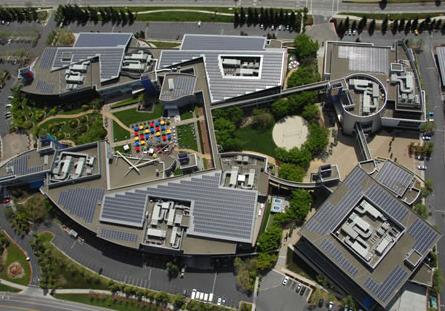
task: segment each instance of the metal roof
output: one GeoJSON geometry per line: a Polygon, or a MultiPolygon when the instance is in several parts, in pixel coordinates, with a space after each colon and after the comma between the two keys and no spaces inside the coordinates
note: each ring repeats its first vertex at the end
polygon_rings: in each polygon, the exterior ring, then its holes
{"type": "Polygon", "coordinates": [[[389,47],[365,46],[341,45],[338,48],[338,58],[348,59],[348,65],[349,71],[368,72],[388,74],[389,70],[389,47]]]}
{"type": "Polygon", "coordinates": [[[209,86],[209,91],[212,103],[226,100],[232,98],[279,86],[282,84],[282,72],[284,64],[284,57],[285,53],[283,49],[269,49],[262,51],[242,51],[224,50],[202,51],[174,50],[163,50],[160,56],[158,69],[166,68],[199,58],[202,58],[204,62],[209,86]],[[261,57],[260,76],[257,78],[224,77],[220,65],[220,55],[229,56],[254,56],[261,57]]]}
{"type": "Polygon", "coordinates": [[[105,190],[101,188],[76,188],[61,192],[58,201],[58,205],[63,207],[63,209],[73,216],[79,217],[87,223],[92,223],[97,203],[102,200],[105,190]]]}
{"type": "Polygon", "coordinates": [[[228,51],[232,50],[237,51],[264,51],[267,39],[265,37],[245,36],[229,36],[213,35],[191,34],[185,34],[183,38],[181,46],[181,50],[199,51],[216,50],[221,50],[228,51]]]}
{"type": "Polygon", "coordinates": [[[119,77],[120,72],[125,51],[125,47],[74,47],[76,48],[68,47],[59,47],[54,56],[52,66],[52,70],[55,70],[67,67],[71,64],[89,60],[98,57],[100,65],[100,80],[103,82],[119,77]]]}
{"type": "Polygon", "coordinates": [[[109,229],[101,228],[98,232],[98,236],[105,239],[110,240],[118,240],[130,242],[136,242],[138,238],[138,235],[133,233],[126,232],[118,230],[109,229]]]}
{"type": "Polygon", "coordinates": [[[98,33],[88,32],[80,32],[74,44],[74,47],[126,47],[131,39],[133,34],[130,33],[106,33],[102,32],[98,33]]]}
{"type": "MultiPolygon", "coordinates": [[[[407,267],[404,263],[406,253],[401,253],[399,249],[408,250],[415,250],[424,258],[440,237],[440,233],[427,223],[416,215],[401,201],[382,185],[378,183],[379,179],[388,180],[383,178],[388,173],[373,178],[357,165],[331,196],[326,200],[313,217],[308,220],[302,229],[302,235],[328,259],[347,276],[365,291],[382,306],[386,307],[391,301],[415,270],[407,267]],[[331,234],[362,198],[370,201],[382,211],[405,227],[405,232],[397,242],[395,246],[396,250],[391,250],[374,269],[370,270],[359,260],[331,234]]],[[[388,165],[387,170],[394,169],[388,165]]]]}
{"type": "Polygon", "coordinates": [[[440,74],[441,76],[442,86],[445,87],[445,47],[437,47],[436,49],[436,53],[439,66],[440,74]]]}
{"type": "Polygon", "coordinates": [[[383,185],[392,191],[398,196],[401,197],[406,191],[411,184],[414,178],[413,174],[402,168],[391,161],[385,161],[382,168],[379,171],[376,176],[376,180],[383,185]]]}
{"type": "Polygon", "coordinates": [[[144,222],[147,197],[171,199],[191,202],[191,222],[186,234],[196,236],[247,243],[253,242],[255,220],[256,212],[257,192],[220,186],[221,171],[214,171],[191,177],[186,177],[172,181],[128,191],[105,196],[100,219],[106,222],[131,226],[142,227],[144,222]]]}
{"type": "Polygon", "coordinates": [[[164,80],[159,98],[162,101],[173,101],[181,98],[186,96],[193,95],[195,87],[196,81],[196,76],[188,74],[166,74],[164,80]],[[171,80],[172,85],[169,84],[171,80]],[[170,85],[172,87],[170,90],[170,85]]]}

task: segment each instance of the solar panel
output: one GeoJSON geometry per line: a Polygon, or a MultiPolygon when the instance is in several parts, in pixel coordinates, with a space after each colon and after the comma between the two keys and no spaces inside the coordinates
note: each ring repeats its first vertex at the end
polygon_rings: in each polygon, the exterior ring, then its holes
{"type": "Polygon", "coordinates": [[[100,78],[102,82],[119,77],[123,58],[125,52],[125,48],[115,47],[78,47],[74,48],[70,47],[60,47],[55,54],[52,67],[53,70],[65,67],[72,63],[76,63],[89,60],[98,57],[100,65],[100,78]],[[64,61],[64,55],[69,52],[72,56],[70,61],[64,61]]]}
{"type": "Polygon", "coordinates": [[[30,155],[28,154],[23,154],[13,159],[7,163],[7,166],[13,168],[10,172],[11,175],[15,175],[20,176],[32,174],[44,171],[44,167],[43,165],[31,166],[28,165],[28,161],[30,160],[30,155]]]}
{"type": "Polygon", "coordinates": [[[144,221],[146,205],[140,198],[152,197],[192,202],[191,207],[192,221],[187,233],[193,235],[248,243],[252,242],[256,210],[257,192],[223,187],[219,186],[221,172],[212,172],[191,178],[187,177],[173,182],[169,182],[150,187],[137,189],[133,192],[125,192],[106,197],[102,208],[101,221],[132,226],[142,227],[144,221]]]}
{"type": "Polygon", "coordinates": [[[55,86],[43,80],[38,80],[36,85],[36,89],[42,93],[49,94],[53,93],[55,86]]]}
{"type": "Polygon", "coordinates": [[[399,196],[403,196],[403,195],[412,182],[414,178],[413,174],[400,167],[391,161],[386,161],[383,166],[379,171],[376,176],[376,180],[381,184],[385,186],[395,193],[395,194],[399,196]]]}
{"type": "Polygon", "coordinates": [[[126,47],[132,37],[132,33],[88,33],[80,32],[74,46],[75,47],[126,47]]]}
{"type": "Polygon", "coordinates": [[[415,240],[413,248],[423,255],[431,248],[434,243],[439,237],[439,233],[430,226],[424,221],[420,219],[417,219],[408,230],[408,234],[410,234],[415,240]]]}
{"type": "Polygon", "coordinates": [[[320,247],[324,252],[330,259],[332,261],[334,261],[339,265],[353,277],[357,274],[358,270],[342,253],[332,242],[328,240],[324,240],[321,244],[320,247]]]}
{"type": "Polygon", "coordinates": [[[51,69],[51,66],[55,55],[57,50],[57,48],[46,47],[40,57],[40,68],[43,69],[51,69]]]}
{"type": "Polygon", "coordinates": [[[136,242],[138,238],[137,234],[120,231],[116,230],[108,229],[103,228],[99,230],[99,237],[110,240],[120,240],[130,242],[136,242]]]}
{"type": "Polygon", "coordinates": [[[86,188],[77,188],[61,192],[58,201],[58,205],[63,207],[63,209],[72,215],[78,217],[82,219],[87,223],[92,223],[97,203],[102,200],[105,190],[100,188],[86,188]]]}
{"type": "Polygon", "coordinates": [[[400,266],[396,266],[383,282],[379,283],[372,278],[371,277],[366,280],[364,284],[365,286],[376,300],[386,303],[389,298],[393,297],[397,290],[399,290],[402,284],[401,281],[408,276],[407,272],[404,268],[400,266]]]}

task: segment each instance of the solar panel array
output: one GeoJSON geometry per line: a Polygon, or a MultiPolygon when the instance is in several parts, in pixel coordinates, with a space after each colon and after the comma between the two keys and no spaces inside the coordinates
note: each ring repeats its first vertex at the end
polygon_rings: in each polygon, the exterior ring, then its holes
{"type": "Polygon", "coordinates": [[[252,93],[281,85],[284,51],[280,49],[260,51],[241,51],[237,52],[221,50],[222,51],[198,51],[176,50],[166,50],[162,51],[159,62],[159,69],[175,65],[198,58],[203,56],[206,70],[211,98],[212,103],[223,101],[227,99],[252,93]],[[260,77],[254,78],[242,78],[238,77],[234,78],[227,77],[223,77],[219,59],[220,55],[229,56],[253,56],[262,57],[260,72],[260,77]]]}
{"type": "Polygon", "coordinates": [[[337,265],[338,265],[343,268],[343,270],[347,271],[350,275],[354,277],[357,274],[358,270],[331,241],[327,240],[325,240],[321,243],[320,248],[324,253],[324,254],[328,256],[331,261],[335,261],[337,265]]]}
{"type": "Polygon", "coordinates": [[[99,230],[98,235],[99,237],[110,240],[118,240],[130,242],[136,242],[138,238],[137,234],[120,231],[116,230],[108,229],[103,228],[99,230]]]}
{"type": "Polygon", "coordinates": [[[137,189],[133,192],[126,192],[114,196],[106,196],[102,209],[101,220],[113,223],[142,226],[144,220],[145,206],[142,202],[142,198],[149,197],[188,201],[192,202],[191,210],[192,222],[187,232],[191,235],[248,243],[252,242],[256,210],[257,192],[230,188],[220,187],[221,172],[213,172],[194,177],[177,180],[150,187],[137,189]]]}
{"type": "Polygon", "coordinates": [[[376,282],[373,278],[369,278],[365,281],[364,286],[368,289],[370,293],[372,293],[373,298],[381,302],[386,303],[396,292],[402,286],[401,281],[405,279],[408,275],[408,273],[404,268],[400,266],[396,266],[393,271],[389,274],[385,280],[381,283],[376,282]]]}
{"type": "Polygon", "coordinates": [[[100,67],[100,78],[102,82],[116,78],[119,76],[123,59],[125,48],[115,47],[74,47],[76,48],[68,47],[57,48],[57,51],[54,57],[52,69],[59,69],[68,66],[72,63],[77,63],[82,61],[89,60],[95,57],[99,57],[100,67]]]}
{"type": "Polygon", "coordinates": [[[375,184],[375,185],[370,186],[366,194],[368,198],[382,210],[390,216],[399,222],[403,222],[408,213],[407,207],[400,201],[387,192],[382,190],[380,186],[375,184]]]}
{"type": "Polygon", "coordinates": [[[228,51],[232,50],[241,51],[263,51],[266,44],[266,37],[261,37],[231,36],[209,35],[202,35],[186,34],[183,39],[181,47],[182,50],[195,50],[204,51],[208,50],[219,51],[223,50],[228,51]]]}
{"type": "Polygon", "coordinates": [[[61,206],[68,212],[72,215],[82,219],[87,223],[92,223],[97,203],[102,200],[105,190],[100,188],[75,188],[77,189],[72,189],[61,192],[58,201],[58,205],[61,206]]]}
{"type": "Polygon", "coordinates": [[[192,75],[186,74],[167,74],[164,79],[165,83],[163,84],[159,98],[162,101],[173,101],[185,96],[192,95],[194,91],[196,81],[196,77],[192,75]],[[171,91],[167,82],[168,79],[173,79],[174,86],[171,91]]]}
{"type": "Polygon", "coordinates": [[[40,63],[39,68],[42,69],[47,69],[47,70],[51,69],[54,57],[57,51],[57,48],[49,47],[47,47],[43,52],[40,57],[40,63]]]}
{"type": "Polygon", "coordinates": [[[38,80],[36,84],[36,89],[42,93],[46,94],[50,94],[54,92],[55,86],[43,80],[38,80]]]}
{"type": "Polygon", "coordinates": [[[412,182],[414,177],[412,173],[408,172],[391,161],[385,161],[384,165],[379,171],[376,177],[377,181],[388,188],[392,191],[399,196],[403,196],[403,195],[412,182]]]}
{"type": "Polygon", "coordinates": [[[104,199],[101,215],[101,221],[137,227],[142,228],[144,221],[144,215],[146,207],[146,193],[135,192],[125,192],[124,193],[106,196],[104,199]]]}
{"type": "Polygon", "coordinates": [[[44,166],[43,165],[33,166],[30,167],[28,162],[30,158],[30,154],[24,154],[22,155],[17,157],[8,162],[7,166],[13,168],[13,171],[11,171],[11,175],[13,174],[19,176],[27,175],[36,173],[40,172],[44,170],[44,166]]]}
{"type": "Polygon", "coordinates": [[[415,242],[413,248],[423,255],[433,246],[436,241],[440,236],[439,233],[430,226],[424,221],[418,218],[412,225],[407,232],[415,239],[415,242]]]}
{"type": "Polygon", "coordinates": [[[445,47],[437,47],[436,49],[436,53],[439,66],[440,74],[441,76],[442,86],[445,87],[445,47]]]}
{"type": "Polygon", "coordinates": [[[73,47],[126,47],[132,37],[132,33],[98,33],[84,32],[79,34],[75,43],[73,47]]]}
{"type": "Polygon", "coordinates": [[[350,71],[365,72],[388,74],[389,68],[389,49],[387,48],[366,47],[362,46],[342,45],[338,47],[338,58],[348,59],[348,66],[350,71]]]}

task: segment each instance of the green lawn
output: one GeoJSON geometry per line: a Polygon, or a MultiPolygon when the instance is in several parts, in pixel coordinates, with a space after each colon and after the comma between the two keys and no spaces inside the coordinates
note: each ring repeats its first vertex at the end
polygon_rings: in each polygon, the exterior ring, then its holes
{"type": "Polygon", "coordinates": [[[156,48],[174,48],[179,46],[181,44],[177,42],[162,41],[158,41],[150,40],[148,42],[156,46],[156,48]]]}
{"type": "Polygon", "coordinates": [[[222,22],[233,23],[233,16],[220,15],[216,15],[212,13],[194,12],[181,12],[173,11],[171,12],[159,12],[155,13],[139,14],[136,16],[136,20],[141,21],[170,21],[193,22],[197,21],[206,22],[222,22]]]}
{"type": "Polygon", "coordinates": [[[193,111],[189,110],[191,111],[184,111],[180,113],[180,116],[181,120],[185,120],[193,118],[193,111]]]}
{"type": "Polygon", "coordinates": [[[139,97],[135,97],[137,98],[130,97],[132,98],[129,98],[113,103],[111,106],[112,109],[126,106],[134,104],[136,104],[142,99],[139,97]]]}
{"type": "Polygon", "coordinates": [[[119,125],[119,124],[114,121],[113,122],[113,138],[115,142],[118,141],[125,140],[130,138],[130,133],[119,125]]]}
{"type": "MultiPolygon", "coordinates": [[[[128,8],[133,12],[149,11],[160,10],[183,9],[192,10],[202,10],[223,13],[234,13],[234,9],[227,7],[211,7],[201,6],[203,7],[195,6],[191,7],[183,6],[178,6],[174,7],[168,6],[133,6],[129,7],[128,8]]],[[[114,7],[117,9],[121,9],[124,7],[114,7]]]]}
{"type": "MultiPolygon", "coordinates": [[[[42,255],[44,260],[50,262],[49,271],[58,277],[56,283],[57,288],[79,288],[102,289],[108,289],[108,281],[97,273],[93,273],[64,255],[50,242],[53,237],[51,233],[47,232],[39,234],[43,241],[44,249],[50,249],[49,255],[46,253],[42,255]]],[[[41,282],[45,277],[46,271],[43,269],[41,277],[41,282]]]]}
{"type": "Polygon", "coordinates": [[[20,290],[3,284],[0,284],[0,292],[19,292],[20,290]]]}
{"type": "Polygon", "coordinates": [[[94,299],[88,294],[55,294],[54,297],[58,299],[62,299],[80,303],[117,310],[122,311],[128,311],[159,310],[163,310],[162,308],[155,306],[148,308],[149,304],[138,304],[136,300],[127,299],[125,300],[129,302],[123,302],[124,299],[117,301],[113,301],[111,296],[103,296],[103,299],[94,299]]]}
{"type": "Polygon", "coordinates": [[[196,151],[198,150],[196,136],[193,124],[188,124],[186,125],[177,126],[176,128],[179,146],[182,148],[195,150],[196,151]]]}
{"type": "Polygon", "coordinates": [[[267,224],[269,219],[271,208],[271,202],[266,202],[265,207],[265,208],[263,211],[263,217],[260,228],[258,236],[259,236],[265,231],[266,227],[267,224]]]}
{"type": "MultiPolygon", "coordinates": [[[[63,115],[67,115],[76,114],[86,111],[84,108],[80,107],[76,108],[70,110],[62,111],[58,111],[57,114],[63,115]]],[[[88,108],[87,110],[89,110],[88,108]]]]}
{"type": "Polygon", "coordinates": [[[26,261],[26,257],[22,250],[11,240],[7,249],[7,256],[3,271],[0,274],[1,278],[18,284],[25,285],[29,284],[31,272],[29,263],[26,261]],[[16,261],[20,263],[24,270],[24,277],[15,279],[9,277],[7,274],[7,269],[10,264],[16,261]]]}
{"type": "Polygon", "coordinates": [[[154,105],[154,112],[139,112],[135,109],[130,109],[117,112],[113,114],[122,121],[125,125],[130,126],[130,125],[138,122],[151,120],[156,119],[161,117],[163,113],[163,105],[159,103],[154,105]]]}
{"type": "Polygon", "coordinates": [[[241,143],[242,150],[254,151],[269,155],[273,157],[276,146],[273,140],[272,135],[272,131],[273,127],[266,129],[256,129],[250,126],[245,127],[237,129],[235,133],[235,137],[239,139],[241,143]]]}

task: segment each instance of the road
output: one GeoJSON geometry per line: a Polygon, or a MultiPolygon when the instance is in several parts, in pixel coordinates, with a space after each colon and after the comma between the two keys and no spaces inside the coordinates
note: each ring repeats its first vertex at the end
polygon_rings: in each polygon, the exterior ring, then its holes
{"type": "Polygon", "coordinates": [[[0,293],[0,311],[4,310],[11,311],[15,310],[42,311],[59,311],[63,310],[78,311],[101,311],[110,310],[110,309],[95,307],[88,305],[82,304],[61,300],[41,297],[29,296],[23,294],[9,293],[0,293]]]}
{"type": "MultiPolygon", "coordinates": [[[[373,4],[365,3],[345,3],[340,0],[181,0],[181,6],[197,6],[201,7],[205,6],[212,7],[236,7],[240,6],[247,7],[263,7],[286,8],[299,8],[308,7],[310,12],[315,15],[326,16],[332,16],[337,12],[356,12],[375,13],[383,11],[378,3],[373,4]]],[[[147,5],[147,0],[73,0],[33,0],[32,6],[56,6],[60,4],[65,4],[68,2],[72,4],[96,6],[140,6],[147,5]]],[[[443,11],[443,6],[436,6],[434,2],[426,3],[411,3],[389,4],[383,9],[387,13],[414,12],[424,11],[427,12],[438,12],[443,11]]],[[[178,6],[177,0],[152,0],[148,3],[152,6],[178,6]]],[[[2,0],[3,6],[28,6],[32,2],[22,0],[2,0]]]]}

